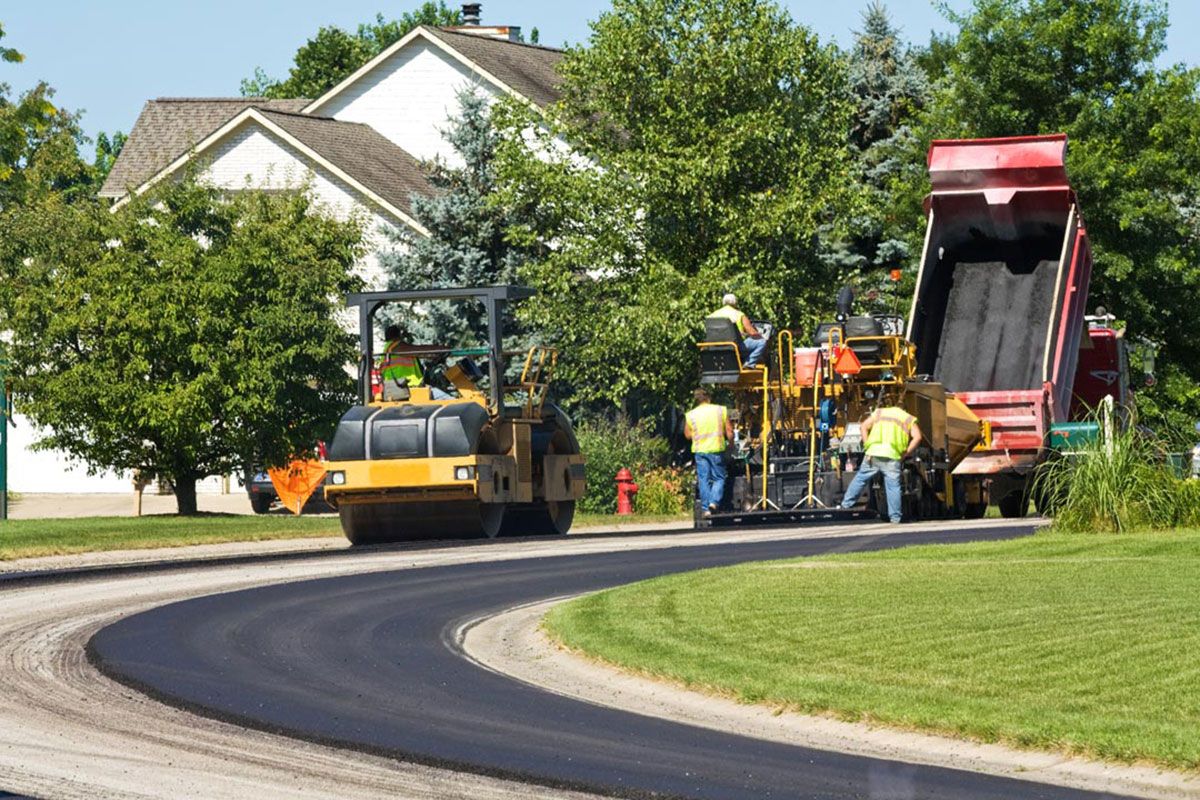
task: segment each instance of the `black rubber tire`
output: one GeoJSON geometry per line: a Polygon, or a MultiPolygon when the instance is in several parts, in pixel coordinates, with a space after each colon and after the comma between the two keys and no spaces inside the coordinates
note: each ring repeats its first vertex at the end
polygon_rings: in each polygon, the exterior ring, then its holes
{"type": "Polygon", "coordinates": [[[998,504],[1002,517],[1007,518],[1022,518],[1027,516],[1029,503],[1028,499],[1023,492],[1011,492],[1000,499],[998,504]]]}
{"type": "Polygon", "coordinates": [[[252,509],[255,514],[265,514],[270,512],[272,500],[269,496],[258,494],[252,494],[249,499],[252,509]]]}
{"type": "Polygon", "coordinates": [[[963,516],[966,519],[978,519],[984,517],[988,507],[988,503],[984,502],[976,503],[964,503],[963,516]]]}

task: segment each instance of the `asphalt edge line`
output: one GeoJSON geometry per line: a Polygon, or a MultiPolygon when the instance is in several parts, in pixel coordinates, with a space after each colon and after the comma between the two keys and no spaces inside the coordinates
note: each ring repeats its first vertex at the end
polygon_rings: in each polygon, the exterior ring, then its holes
{"type": "Polygon", "coordinates": [[[650,678],[573,653],[552,640],[541,628],[540,621],[552,607],[589,592],[528,603],[461,622],[443,636],[447,646],[478,667],[545,691],[586,703],[668,721],[779,743],[864,757],[964,771],[1102,793],[1117,793],[1164,800],[1200,800],[1200,776],[1161,767],[1104,762],[1053,751],[1015,748],[1004,744],[990,743],[783,711],[683,688],[674,682],[650,678]],[[702,717],[695,710],[701,703],[707,707],[702,717]],[[582,688],[568,688],[571,682],[582,683],[582,688]]]}

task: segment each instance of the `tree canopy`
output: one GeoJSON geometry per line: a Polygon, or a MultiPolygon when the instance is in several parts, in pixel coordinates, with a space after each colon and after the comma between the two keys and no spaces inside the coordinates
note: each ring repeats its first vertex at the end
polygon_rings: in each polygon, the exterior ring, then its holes
{"type": "Polygon", "coordinates": [[[13,387],[24,413],[48,432],[39,445],[60,450],[96,469],[108,468],[168,479],[174,484],[180,513],[195,512],[195,482],[208,475],[230,474],[254,463],[274,464],[307,450],[330,431],[354,392],[344,366],[353,360],[356,347],[336,317],[342,295],[361,286],[350,270],[360,253],[360,224],[340,221],[320,213],[307,193],[225,192],[190,179],[166,184],[112,213],[98,202],[68,202],[58,191],[6,211],[1,221],[0,264],[7,269],[0,327],[10,331],[13,387]]]}
{"type": "Polygon", "coordinates": [[[324,26],[296,52],[287,78],[282,80],[273,79],[260,68],[256,68],[254,75],[242,81],[241,93],[246,96],[260,96],[272,98],[318,98],[371,59],[419,25],[456,25],[461,23],[461,12],[447,7],[444,0],[431,1],[390,20],[378,13],[373,22],[363,23],[352,33],[336,26],[324,26]]]}
{"type": "Polygon", "coordinates": [[[829,269],[818,254],[817,230],[843,219],[855,201],[849,179],[847,140],[852,110],[843,67],[835,52],[768,0],[619,0],[593,24],[589,43],[568,50],[561,65],[563,99],[540,117],[509,104],[503,122],[507,134],[500,150],[502,186],[498,202],[533,212],[532,221],[510,231],[517,241],[545,246],[545,254],[521,272],[541,292],[524,313],[570,354],[564,376],[583,402],[620,402],[631,396],[680,399],[694,379],[694,342],[704,318],[730,289],[744,296],[743,307],[754,317],[802,321],[830,300],[829,269]]]}

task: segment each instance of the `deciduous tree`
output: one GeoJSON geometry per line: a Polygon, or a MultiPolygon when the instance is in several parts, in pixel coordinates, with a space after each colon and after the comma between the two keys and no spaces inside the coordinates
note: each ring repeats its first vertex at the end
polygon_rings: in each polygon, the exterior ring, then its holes
{"type": "Polygon", "coordinates": [[[722,292],[735,290],[752,316],[799,324],[832,302],[831,270],[818,254],[817,229],[845,217],[853,204],[846,147],[852,108],[840,59],[774,3],[767,0],[619,0],[594,23],[588,44],[568,50],[561,65],[563,99],[542,116],[508,108],[502,150],[502,203],[534,213],[533,221],[509,233],[523,242],[545,245],[545,255],[522,272],[541,292],[524,310],[566,353],[566,376],[581,400],[617,402],[644,397],[658,404],[681,397],[695,377],[696,342],[705,316],[719,305],[722,292]]]}
{"type": "Polygon", "coordinates": [[[196,512],[195,483],[203,477],[237,471],[256,460],[278,464],[328,433],[354,392],[344,367],[355,357],[353,340],[335,319],[342,294],[360,287],[350,270],[360,252],[361,226],[322,215],[305,192],[279,194],[251,191],[227,194],[188,178],[136,199],[113,214],[97,202],[68,203],[61,192],[50,193],[7,214],[0,244],[0,264],[14,266],[0,327],[11,331],[14,388],[23,412],[46,431],[40,446],[61,450],[95,468],[134,471],[172,481],[181,514],[196,512]]]}

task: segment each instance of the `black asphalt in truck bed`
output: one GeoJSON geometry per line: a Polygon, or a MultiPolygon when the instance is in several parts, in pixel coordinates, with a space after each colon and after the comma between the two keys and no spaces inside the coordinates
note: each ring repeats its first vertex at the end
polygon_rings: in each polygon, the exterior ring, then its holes
{"type": "Polygon", "coordinates": [[[1098,798],[1090,793],[948,769],[904,764],[755,740],[588,704],[552,694],[478,667],[455,650],[452,633],[462,622],[524,603],[616,585],[663,574],[756,560],[923,543],[1003,538],[1030,532],[1029,527],[983,529],[689,547],[458,565],[299,582],[198,598],[135,615],[101,630],[88,646],[91,660],[111,676],[166,701],[206,715],[301,738],[439,766],[621,796],[711,798],[850,798],[854,797],[973,798],[1098,798]]]}

